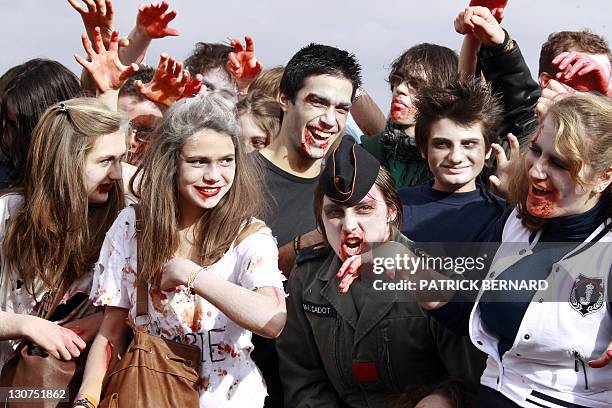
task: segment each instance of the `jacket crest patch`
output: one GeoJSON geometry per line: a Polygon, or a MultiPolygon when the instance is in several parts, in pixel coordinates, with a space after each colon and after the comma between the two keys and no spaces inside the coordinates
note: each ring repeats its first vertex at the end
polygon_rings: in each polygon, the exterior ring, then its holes
{"type": "Polygon", "coordinates": [[[604,290],[603,283],[601,278],[590,278],[580,274],[575,280],[570,293],[570,306],[584,317],[589,314],[594,313],[601,309],[604,304],[604,290]]]}

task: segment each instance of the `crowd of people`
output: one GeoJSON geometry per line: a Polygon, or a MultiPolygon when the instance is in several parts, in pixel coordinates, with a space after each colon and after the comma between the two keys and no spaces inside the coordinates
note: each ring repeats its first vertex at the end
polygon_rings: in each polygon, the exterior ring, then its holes
{"type": "MultiPolygon", "coordinates": [[[[362,84],[360,62],[350,51],[315,43],[304,45],[283,66],[267,67],[256,56],[252,37],[224,44],[198,42],[184,62],[162,53],[156,68],[142,64],[150,41],[180,34],[171,25],[176,15],[166,0],[138,7],[135,27],[125,39],[114,29],[112,0],[67,0],[84,21],[83,55],[74,56],[83,69],[80,79],[58,61],[33,59],[11,68],[0,77],[0,376],[0,385],[10,384],[12,363],[25,343],[66,362],[87,355],[68,404],[74,407],[143,405],[132,395],[109,396],[107,379],[126,354],[148,352],[128,347],[135,329],[199,348],[195,386],[201,407],[436,407],[612,407],[612,251],[605,245],[612,240],[612,52],[604,38],[587,30],[553,32],[542,46],[537,80],[533,78],[516,40],[502,25],[505,1],[477,1],[458,11],[454,27],[464,40],[459,54],[444,45],[421,43],[404,50],[390,65],[388,81],[392,95],[390,108],[377,106],[362,84]],[[497,244],[481,280],[539,280],[548,282],[550,289],[501,292],[481,290],[472,299],[455,292],[442,299],[375,289],[366,273],[378,249],[393,248],[410,257],[421,256],[420,243],[497,244]],[[146,324],[142,326],[141,299],[146,291],[146,324]]],[[[423,276],[433,280],[444,271],[428,271],[423,276]]]]}

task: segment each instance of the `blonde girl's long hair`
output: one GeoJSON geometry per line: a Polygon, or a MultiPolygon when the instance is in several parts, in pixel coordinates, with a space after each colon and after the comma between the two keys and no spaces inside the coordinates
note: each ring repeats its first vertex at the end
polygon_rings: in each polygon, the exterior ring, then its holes
{"type": "Polygon", "coordinates": [[[139,277],[150,282],[157,282],[164,265],[176,252],[180,241],[178,228],[179,212],[179,202],[177,182],[181,151],[187,140],[200,130],[209,129],[230,136],[234,145],[236,169],[233,185],[215,207],[207,210],[196,224],[192,238],[198,250],[198,263],[203,266],[215,263],[229,248],[244,226],[261,213],[262,203],[260,188],[261,172],[250,156],[245,155],[234,110],[226,101],[214,96],[200,95],[175,103],[165,114],[161,124],[152,136],[151,144],[145,158],[130,182],[130,189],[134,195],[140,198],[140,214],[142,222],[138,224],[140,237],[138,242],[142,265],[138,265],[139,277]]]}
{"type": "MultiPolygon", "coordinates": [[[[576,183],[583,186],[590,182],[591,178],[608,170],[612,164],[612,100],[606,97],[593,94],[576,94],[560,100],[551,106],[542,121],[548,121],[554,128],[554,152],[568,164],[568,170],[576,183]],[[588,174],[580,175],[584,166],[589,166],[590,170],[588,174]]],[[[515,161],[512,171],[514,176],[510,178],[509,189],[510,195],[514,198],[518,214],[524,226],[533,231],[542,228],[548,220],[531,215],[527,210],[526,202],[529,189],[529,182],[524,163],[529,149],[529,142],[521,147],[520,160],[515,161]]],[[[602,195],[601,200],[607,200],[608,205],[606,218],[612,216],[612,208],[611,201],[612,189],[609,185],[602,195]]]]}
{"type": "Polygon", "coordinates": [[[110,191],[107,203],[90,205],[88,201],[85,179],[85,161],[96,140],[101,136],[120,131],[127,132],[127,118],[120,114],[109,110],[100,102],[93,98],[76,98],[52,106],[45,111],[33,132],[31,147],[28,154],[22,191],[23,204],[9,223],[3,243],[3,251],[6,258],[19,272],[20,276],[32,291],[39,280],[49,287],[56,287],[60,281],[69,283],[81,277],[96,261],[106,233],[124,204],[124,196],[121,182],[110,191]]]}

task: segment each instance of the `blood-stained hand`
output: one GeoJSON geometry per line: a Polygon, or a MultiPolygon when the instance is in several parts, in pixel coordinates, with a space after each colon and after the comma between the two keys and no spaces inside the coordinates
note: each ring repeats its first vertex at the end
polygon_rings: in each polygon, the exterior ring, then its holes
{"type": "Polygon", "coordinates": [[[250,36],[245,36],[245,48],[238,39],[231,39],[231,45],[234,49],[234,51],[229,53],[227,67],[237,81],[239,91],[246,90],[251,82],[260,74],[263,69],[261,63],[257,60],[255,56],[253,40],[250,36]]]}
{"type": "Polygon", "coordinates": [[[496,20],[500,23],[502,21],[505,8],[509,0],[471,0],[469,4],[470,7],[479,6],[485,7],[489,9],[496,20]]]}
{"type": "Polygon", "coordinates": [[[167,12],[169,6],[168,2],[164,0],[163,2],[159,3],[146,4],[139,6],[136,24],[136,27],[150,38],[162,38],[168,36],[178,36],[180,31],[168,27],[168,25],[176,16],[176,12],[174,11],[167,12]]]}
{"type": "MultiPolygon", "coordinates": [[[[113,18],[114,14],[113,5],[111,0],[82,0],[82,2],[86,4],[88,10],[85,10],[79,0],[68,0],[68,2],[81,16],[89,39],[93,41],[95,27],[99,27],[105,47],[109,45],[112,32],[114,31],[113,24],[113,18]]],[[[119,39],[119,45],[126,46],[128,43],[127,39],[119,39]]]]}
{"type": "Polygon", "coordinates": [[[607,366],[611,361],[612,363],[612,342],[610,342],[606,349],[598,359],[594,360],[588,362],[588,365],[592,368],[603,368],[607,366]]]}
{"type": "Polygon", "coordinates": [[[593,56],[583,52],[563,52],[553,59],[552,63],[558,66],[559,71],[556,75],[557,80],[581,92],[595,91],[608,94],[611,69],[610,62],[607,57],[603,63],[598,62],[593,56]]]}
{"type": "MultiPolygon", "coordinates": [[[[183,92],[179,99],[187,98],[192,97],[200,93],[203,83],[203,76],[200,74],[196,74],[196,76],[194,77],[187,83],[183,92]]],[[[186,71],[188,76],[190,74],[186,71]]]]}
{"type": "Polygon", "coordinates": [[[79,55],[74,56],[77,62],[90,74],[94,81],[99,92],[103,93],[110,90],[118,90],[127,79],[131,75],[138,70],[138,64],[133,64],[126,66],[121,63],[118,56],[118,48],[119,34],[116,30],[111,33],[110,42],[108,48],[104,46],[100,29],[97,26],[94,30],[93,47],[86,35],[82,35],[82,41],[85,51],[89,58],[89,62],[79,55]]]}
{"type": "MultiPolygon", "coordinates": [[[[184,96],[186,89],[190,83],[191,90],[199,88],[197,84],[191,80],[191,75],[187,70],[183,70],[183,64],[164,53],[160,55],[160,61],[151,82],[144,84],[140,81],[135,81],[134,85],[139,92],[148,99],[156,103],[169,107],[180,98],[184,96]]],[[[201,87],[201,78],[197,79],[200,83],[199,87],[201,87]]]]}

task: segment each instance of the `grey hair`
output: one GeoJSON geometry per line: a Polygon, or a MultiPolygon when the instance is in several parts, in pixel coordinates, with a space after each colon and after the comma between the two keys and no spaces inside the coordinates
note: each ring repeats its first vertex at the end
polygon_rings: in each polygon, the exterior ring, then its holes
{"type": "Polygon", "coordinates": [[[228,101],[218,96],[207,94],[200,94],[192,98],[183,99],[173,104],[166,112],[157,132],[159,136],[174,142],[178,142],[182,146],[186,138],[203,129],[209,129],[232,136],[232,138],[236,138],[240,136],[240,128],[237,121],[233,105],[228,101]]]}

